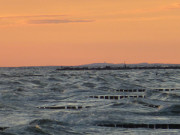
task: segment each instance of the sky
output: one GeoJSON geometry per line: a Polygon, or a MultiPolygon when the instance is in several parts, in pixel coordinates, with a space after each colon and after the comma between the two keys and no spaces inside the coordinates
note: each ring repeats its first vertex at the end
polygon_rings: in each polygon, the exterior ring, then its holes
{"type": "Polygon", "coordinates": [[[140,63],[144,62],[153,63],[161,63],[180,64],[180,0],[0,0],[0,67],[23,66],[59,66],[78,65],[92,63],[100,63],[104,62],[111,63],[140,63]]]}

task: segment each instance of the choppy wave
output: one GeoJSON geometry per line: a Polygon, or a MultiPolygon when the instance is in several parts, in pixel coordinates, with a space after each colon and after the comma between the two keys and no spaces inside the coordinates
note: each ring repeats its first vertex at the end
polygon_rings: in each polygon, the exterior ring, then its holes
{"type": "Polygon", "coordinates": [[[172,128],[180,124],[180,103],[180,70],[139,70],[107,71],[56,71],[56,67],[26,67],[24,68],[0,68],[0,134],[5,135],[13,135],[22,134],[36,135],[77,134],[133,134],[137,135],[142,134],[179,134],[179,128],[172,128]]]}

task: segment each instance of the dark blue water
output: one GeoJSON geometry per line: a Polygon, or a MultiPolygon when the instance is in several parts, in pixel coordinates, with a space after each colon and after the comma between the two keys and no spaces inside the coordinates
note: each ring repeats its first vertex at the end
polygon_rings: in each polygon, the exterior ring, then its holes
{"type": "Polygon", "coordinates": [[[4,130],[0,130],[0,134],[5,135],[43,135],[76,134],[80,135],[89,134],[95,135],[112,134],[149,135],[151,134],[176,135],[180,134],[180,129],[164,129],[138,128],[124,128],[116,127],[98,126],[105,124],[126,124],[130,123],[137,124],[180,124],[180,89],[180,70],[172,70],[168,69],[164,70],[143,70],[89,71],[56,71],[56,67],[28,67],[24,68],[0,68],[0,127],[9,127],[4,130]],[[142,98],[129,97],[120,99],[101,99],[100,96],[145,96],[142,98]],[[145,92],[127,92],[115,91],[121,89],[145,89],[145,92]],[[163,89],[177,89],[178,90],[167,91],[163,89]],[[155,89],[162,89],[164,91],[153,90],[155,89]]]}

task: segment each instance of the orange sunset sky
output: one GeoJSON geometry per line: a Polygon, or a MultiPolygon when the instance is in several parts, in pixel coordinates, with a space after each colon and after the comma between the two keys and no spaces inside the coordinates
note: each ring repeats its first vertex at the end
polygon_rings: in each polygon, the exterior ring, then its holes
{"type": "Polygon", "coordinates": [[[114,63],[139,63],[143,62],[154,63],[173,63],[180,64],[180,0],[0,0],[0,66],[39,66],[62,65],[78,65],[82,64],[103,62],[114,63]]]}

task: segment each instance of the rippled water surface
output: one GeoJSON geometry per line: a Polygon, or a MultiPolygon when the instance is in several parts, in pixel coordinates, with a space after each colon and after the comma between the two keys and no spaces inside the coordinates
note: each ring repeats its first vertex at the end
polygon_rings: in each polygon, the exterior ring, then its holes
{"type": "Polygon", "coordinates": [[[172,70],[168,69],[164,70],[121,70],[89,71],[56,71],[56,67],[27,67],[25,68],[0,68],[0,127],[8,127],[4,130],[0,130],[0,134],[5,135],[45,135],[74,134],[90,134],[94,135],[103,134],[123,134],[138,135],[151,134],[176,135],[180,134],[180,129],[161,129],[139,128],[125,128],[101,126],[97,125],[110,124],[126,124],[130,123],[139,124],[180,124],[180,90],[166,91],[157,91],[153,89],[180,89],[180,70],[172,70]],[[120,89],[145,89],[145,92],[121,92],[120,89]],[[100,98],[100,96],[129,96],[126,98],[118,99],[110,99],[100,98]],[[134,96],[142,96],[145,98],[140,98],[128,97],[133,95],[134,96]]]}

